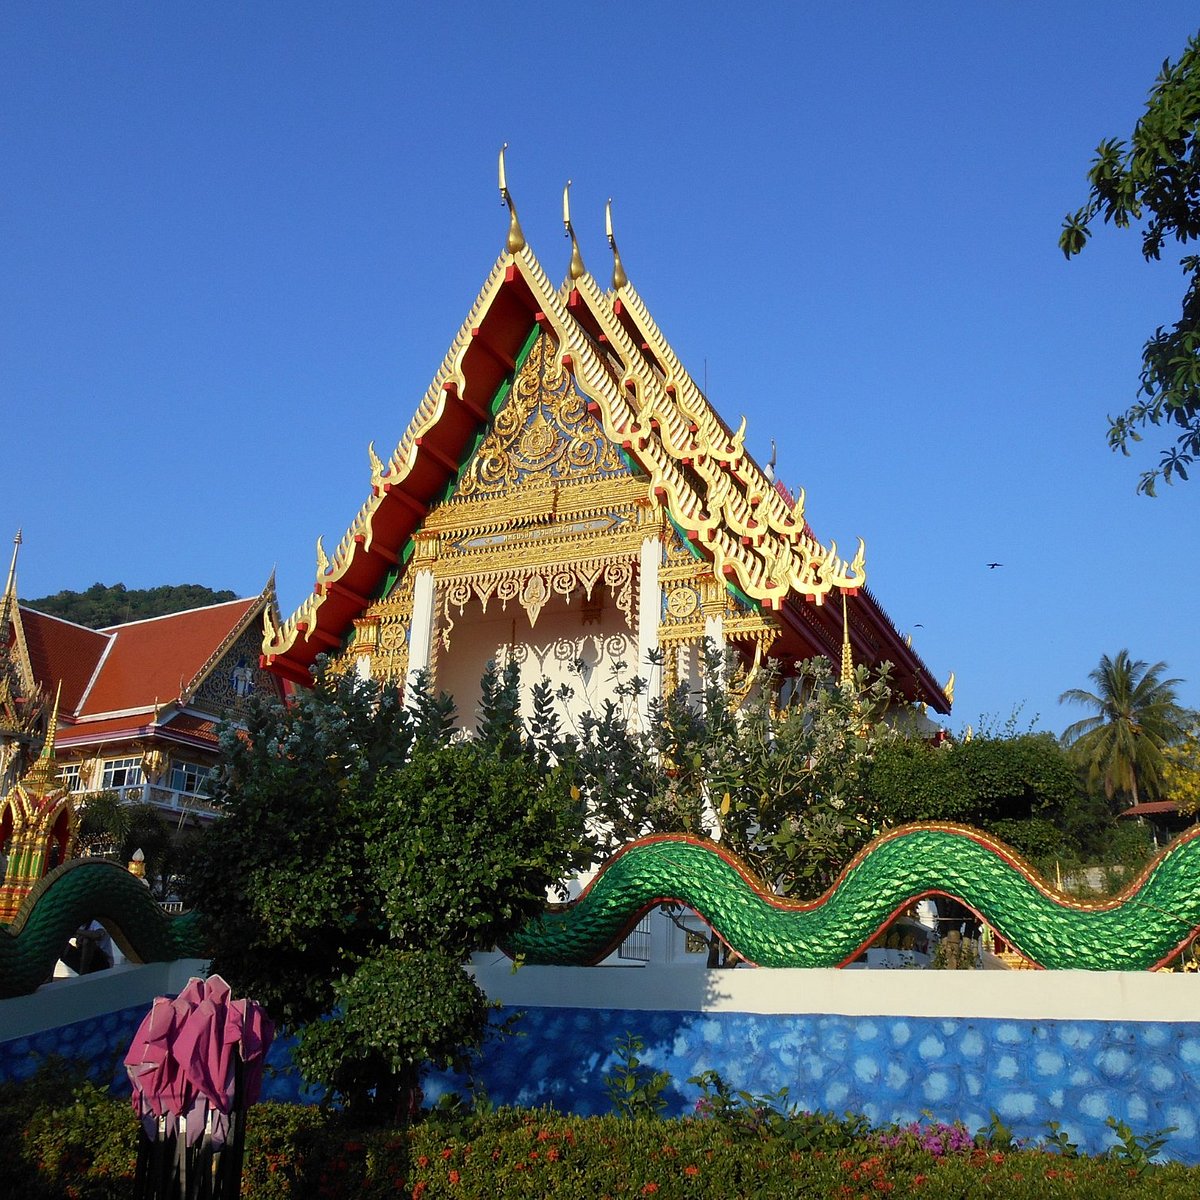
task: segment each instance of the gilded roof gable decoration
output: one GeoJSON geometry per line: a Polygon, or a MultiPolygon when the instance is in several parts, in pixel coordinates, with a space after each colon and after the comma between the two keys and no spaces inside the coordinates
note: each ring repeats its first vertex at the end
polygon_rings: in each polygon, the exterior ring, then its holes
{"type": "MultiPolygon", "coordinates": [[[[352,634],[364,654],[369,639],[385,635],[357,622],[383,613],[375,599],[414,568],[432,571],[437,584],[438,638],[445,649],[458,612],[470,601],[520,602],[532,624],[556,594],[566,600],[603,580],[631,628],[636,624],[633,583],[645,538],[665,540],[658,581],[663,590],[660,640],[692,638],[707,618],[721,618],[726,639],[752,642],[758,658],[773,641],[778,655],[795,659],[823,653],[837,663],[842,622],[821,609],[830,593],[864,593],[856,649],[871,663],[891,659],[907,694],[946,707],[943,690],[868,593],[862,541],[848,561],[816,537],[806,518],[804,494],[793,500],[745,449],[745,419],[736,429],[725,423],[677,358],[626,275],[606,208],[606,231],[613,258],[612,291],[604,292],[583,265],[564,191],[563,221],[573,254],[563,286],[553,285],[525,241],[507,185],[503,149],[499,161],[500,194],[510,213],[506,244],[394,453],[385,462],[370,448],[371,493],[334,551],[324,561],[313,593],[284,624],[269,626],[262,648],[266,663],[283,676],[305,684],[317,652],[344,646],[352,634]]],[[[404,654],[399,641],[388,652],[390,671],[398,670],[404,654]]]]}
{"type": "Polygon", "coordinates": [[[620,454],[588,410],[586,398],[580,394],[571,375],[561,364],[557,343],[549,333],[541,333],[517,374],[510,396],[459,479],[455,497],[463,499],[499,495],[527,483],[562,482],[587,476],[607,477],[631,474],[620,454]]]}

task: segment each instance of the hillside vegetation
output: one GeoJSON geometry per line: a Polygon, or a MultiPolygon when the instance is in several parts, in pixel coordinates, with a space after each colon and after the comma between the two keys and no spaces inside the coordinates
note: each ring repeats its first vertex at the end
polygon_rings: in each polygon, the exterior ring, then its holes
{"type": "Polygon", "coordinates": [[[62,590],[52,595],[23,602],[29,607],[39,612],[59,617],[90,628],[97,629],[238,599],[234,591],[224,590],[217,591],[200,584],[164,585],[147,589],[127,589],[123,583],[108,585],[96,582],[85,591],[62,590]]]}

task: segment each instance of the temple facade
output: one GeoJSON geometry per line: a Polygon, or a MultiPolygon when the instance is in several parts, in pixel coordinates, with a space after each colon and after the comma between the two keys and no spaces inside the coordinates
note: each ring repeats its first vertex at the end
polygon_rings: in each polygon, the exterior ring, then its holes
{"type": "Polygon", "coordinates": [[[289,619],[265,630],[261,663],[284,679],[306,686],[318,653],[332,656],[335,668],[405,685],[420,671],[455,699],[463,726],[472,726],[484,664],[517,662],[525,692],[545,677],[558,687],[567,719],[610,700],[626,704],[631,722],[646,722],[650,699],[697,677],[704,640],[733,655],[746,688],[769,660],[786,688],[800,661],[823,656],[838,668],[847,649],[857,665],[891,663],[894,686],[909,701],[948,713],[953,684],[940,685],[867,587],[863,544],[848,559],[812,529],[803,491],[794,496],[745,450],[745,426],[727,425],[682,365],[626,275],[610,229],[612,287],[605,291],[585,269],[563,200],[573,251],[568,279],[556,288],[527,245],[504,184],[510,215],[509,238],[399,444],[385,462],[371,446],[368,498],[331,555],[318,538],[314,592],[289,619]],[[636,676],[646,684],[635,696],[624,686],[636,676]]]}

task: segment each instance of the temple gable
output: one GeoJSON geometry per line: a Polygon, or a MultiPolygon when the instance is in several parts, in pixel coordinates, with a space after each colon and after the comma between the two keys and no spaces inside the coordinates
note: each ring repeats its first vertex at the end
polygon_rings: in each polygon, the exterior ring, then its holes
{"type": "Polygon", "coordinates": [[[539,332],[519,366],[515,380],[493,421],[460,474],[453,499],[464,500],[503,496],[517,488],[576,483],[584,480],[631,476],[630,467],[588,410],[588,399],[579,392],[574,376],[560,362],[557,343],[549,332],[539,332]]]}

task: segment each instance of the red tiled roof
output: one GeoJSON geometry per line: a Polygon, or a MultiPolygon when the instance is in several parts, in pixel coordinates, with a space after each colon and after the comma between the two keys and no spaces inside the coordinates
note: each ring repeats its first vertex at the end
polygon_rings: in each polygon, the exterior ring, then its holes
{"type": "Polygon", "coordinates": [[[1169,801],[1163,801],[1143,802],[1129,807],[1118,814],[1119,817],[1140,816],[1177,812],[1177,802],[1169,801]]]}
{"type": "Polygon", "coordinates": [[[217,722],[211,719],[201,717],[188,713],[180,713],[168,722],[163,728],[167,734],[180,734],[210,743],[214,746],[218,744],[217,727],[217,722]]]}
{"type": "Polygon", "coordinates": [[[105,650],[112,640],[112,635],[83,627],[59,618],[21,607],[20,618],[35,679],[52,697],[60,680],[62,684],[60,710],[65,716],[76,712],[89,682],[105,650]]]}
{"type": "Polygon", "coordinates": [[[115,638],[97,679],[84,700],[79,716],[153,707],[156,702],[165,704],[178,698],[216,650],[261,599],[255,597],[121,625],[104,631],[115,638]]]}
{"type": "Polygon", "coordinates": [[[144,735],[154,719],[153,708],[148,708],[125,716],[60,725],[56,738],[57,747],[63,748],[114,739],[144,735]]]}

